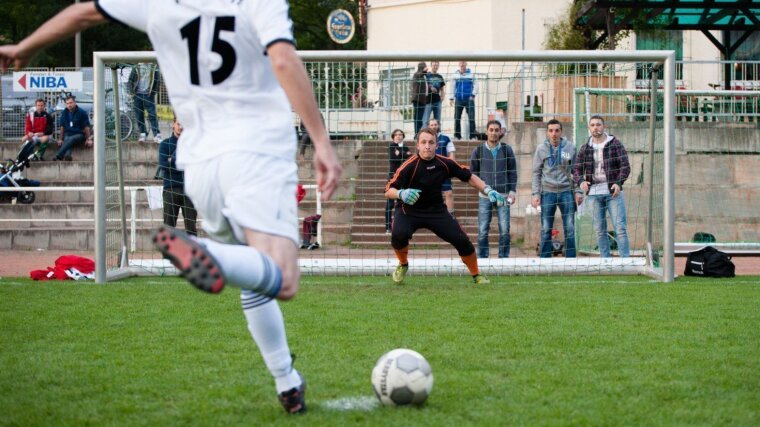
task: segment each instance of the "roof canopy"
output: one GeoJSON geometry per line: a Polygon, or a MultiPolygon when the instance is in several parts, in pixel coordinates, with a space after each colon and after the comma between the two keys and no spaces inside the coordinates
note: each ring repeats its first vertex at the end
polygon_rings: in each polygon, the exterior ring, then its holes
{"type": "Polygon", "coordinates": [[[577,17],[577,24],[599,29],[606,30],[608,15],[611,12],[616,29],[631,29],[636,25],[661,29],[684,30],[713,30],[752,31],[760,29],[760,0],[588,0],[583,3],[577,17]]]}

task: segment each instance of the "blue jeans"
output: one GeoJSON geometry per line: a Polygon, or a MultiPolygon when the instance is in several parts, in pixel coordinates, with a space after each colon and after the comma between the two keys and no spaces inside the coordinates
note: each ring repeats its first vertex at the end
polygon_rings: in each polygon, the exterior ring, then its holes
{"type": "Polygon", "coordinates": [[[455,102],[455,131],[454,136],[461,139],[461,121],[462,111],[466,109],[469,121],[469,132],[468,139],[473,137],[476,132],[475,125],[475,115],[474,100],[471,99],[463,100],[456,99],[455,102]]]}
{"type": "Polygon", "coordinates": [[[625,258],[629,257],[629,239],[627,233],[627,227],[626,212],[623,194],[621,191],[616,198],[610,194],[604,195],[596,195],[588,196],[588,202],[591,202],[591,206],[593,215],[593,226],[597,236],[597,241],[602,259],[611,257],[609,236],[607,230],[606,214],[608,211],[615,231],[615,239],[617,244],[620,257],[625,258]]]}
{"type": "Polygon", "coordinates": [[[154,136],[159,135],[159,128],[156,114],[155,101],[149,94],[145,94],[135,93],[133,101],[133,106],[139,131],[141,133],[148,134],[146,127],[144,113],[147,111],[152,131],[154,136]]]}
{"type": "Polygon", "coordinates": [[[547,192],[541,194],[541,213],[542,219],[540,252],[540,257],[545,258],[552,258],[552,235],[555,213],[558,207],[561,213],[564,230],[565,240],[565,256],[568,258],[576,258],[576,251],[574,225],[575,199],[571,191],[557,193],[547,192]]]}
{"type": "Polygon", "coordinates": [[[478,210],[478,246],[477,250],[479,258],[489,258],[489,244],[488,237],[492,216],[493,209],[496,209],[498,217],[499,239],[499,245],[498,254],[499,258],[505,258],[509,257],[510,247],[510,207],[507,205],[499,207],[492,203],[486,198],[478,197],[479,201],[478,210]]]}
{"type": "Polygon", "coordinates": [[[441,123],[441,101],[436,102],[432,102],[426,105],[423,116],[423,127],[427,126],[431,117],[431,112],[433,117],[441,123]]]}
{"type": "Polygon", "coordinates": [[[64,136],[62,145],[58,151],[55,157],[61,160],[66,156],[71,156],[72,150],[74,146],[82,145],[85,141],[85,135],[76,133],[64,136]]]}

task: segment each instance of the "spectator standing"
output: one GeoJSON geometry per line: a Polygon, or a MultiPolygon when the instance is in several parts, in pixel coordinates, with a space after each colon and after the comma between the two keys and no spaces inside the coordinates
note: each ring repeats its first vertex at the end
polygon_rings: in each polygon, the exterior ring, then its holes
{"type": "MultiPolygon", "coordinates": [[[[595,115],[589,119],[589,129],[591,135],[586,143],[580,147],[573,170],[573,178],[577,185],[588,195],[587,202],[592,210],[593,218],[593,226],[597,236],[597,241],[601,257],[607,258],[611,257],[610,243],[608,234],[606,217],[609,212],[615,233],[615,237],[620,257],[625,258],[630,257],[625,204],[622,189],[624,183],[630,175],[630,166],[627,153],[622,142],[612,135],[607,134],[604,129],[604,120],[601,116],[595,115]]],[[[578,205],[582,202],[584,197],[577,193],[576,198],[578,205]]]]}
{"type": "MultiPolygon", "coordinates": [[[[455,146],[451,138],[445,135],[440,132],[440,122],[436,119],[431,119],[427,126],[437,134],[437,143],[436,154],[455,160],[455,146]]],[[[455,211],[453,193],[453,187],[451,179],[446,179],[443,184],[441,189],[448,210],[451,215],[455,217],[455,211]]]]}
{"type": "Polygon", "coordinates": [[[148,0],[102,0],[77,3],[65,8],[18,44],[0,46],[0,68],[4,72],[11,63],[17,70],[27,66],[36,53],[53,44],[109,20],[129,25],[148,34],[159,62],[173,65],[165,70],[172,107],[185,127],[183,141],[177,152],[177,166],[185,172],[185,189],[204,218],[204,227],[214,239],[196,239],[179,230],[162,225],[154,235],[155,246],[195,288],[217,294],[227,285],[241,288],[241,302],[248,328],[273,379],[280,403],[288,414],[304,413],[307,409],[305,400],[306,382],[293,365],[282,313],[275,298],[286,300],[293,299],[299,288],[297,210],[294,195],[297,181],[296,144],[291,112],[295,111],[304,121],[313,141],[316,181],[325,199],[331,198],[343,172],[320,118],[306,70],[296,52],[286,0],[253,0],[230,2],[160,2],[148,0]],[[251,123],[256,123],[256,142],[250,142],[251,123]]]}
{"type": "Polygon", "coordinates": [[[455,109],[454,121],[455,119],[455,130],[454,137],[461,140],[461,118],[463,110],[466,110],[469,121],[469,133],[468,138],[471,139],[477,134],[475,127],[475,97],[477,93],[477,88],[475,78],[473,72],[467,66],[467,62],[460,60],[458,69],[453,72],[452,80],[454,89],[450,95],[450,101],[455,109]]]}
{"type": "Polygon", "coordinates": [[[392,276],[393,283],[402,283],[408,270],[408,261],[409,241],[418,229],[426,228],[455,247],[463,262],[467,267],[475,283],[491,283],[486,277],[480,274],[474,247],[458,222],[447,212],[440,189],[446,178],[456,177],[486,195],[495,203],[502,205],[506,203],[503,197],[466,168],[460,165],[455,161],[435,154],[437,144],[435,131],[424,127],[417,135],[417,153],[401,166],[386,187],[386,198],[400,201],[395,211],[391,242],[399,263],[392,276]]]}
{"type": "Polygon", "coordinates": [[[133,107],[135,114],[139,131],[139,142],[145,142],[147,137],[147,130],[145,122],[145,112],[147,112],[155,143],[161,142],[162,138],[159,129],[156,113],[156,108],[155,104],[157,91],[160,86],[160,73],[156,65],[152,63],[139,63],[130,71],[129,82],[129,86],[133,93],[133,107]]]}
{"type": "Polygon", "coordinates": [[[197,212],[190,199],[184,192],[184,172],[176,168],[176,149],[183,127],[175,117],[172,124],[172,135],[160,143],[158,156],[160,172],[163,182],[163,223],[172,227],[176,226],[178,216],[181,210],[186,233],[197,237],[196,221],[197,217],[197,212]]]}
{"type": "MultiPolygon", "coordinates": [[[[541,206],[541,237],[539,249],[539,256],[543,258],[552,258],[552,233],[554,225],[554,219],[557,208],[561,211],[565,240],[565,257],[570,258],[576,258],[574,223],[574,216],[576,204],[573,194],[574,183],[572,173],[572,169],[576,151],[574,144],[562,136],[562,123],[555,119],[551,119],[547,124],[547,137],[544,142],[538,145],[534,154],[532,172],[532,199],[531,203],[534,208],[541,206]]],[[[581,189],[576,187],[576,192],[581,196],[581,189]]]]}
{"type": "MultiPolygon", "coordinates": [[[[389,168],[388,177],[389,181],[393,177],[397,170],[409,157],[409,147],[404,146],[405,133],[400,129],[395,129],[392,134],[392,141],[389,145],[388,149],[389,155],[389,168]]],[[[393,208],[396,201],[392,199],[387,199],[385,209],[385,231],[386,235],[391,235],[393,208]]]]}
{"type": "Polygon", "coordinates": [[[44,160],[43,157],[49,141],[54,130],[54,121],[50,114],[46,111],[44,99],[36,99],[35,104],[35,110],[30,112],[26,117],[25,126],[25,134],[22,140],[22,144],[32,141],[35,146],[39,145],[37,156],[39,160],[44,160]]]}
{"type": "Polygon", "coordinates": [[[500,142],[502,131],[500,122],[496,120],[487,122],[487,141],[473,150],[470,161],[470,170],[507,201],[503,204],[496,203],[493,198],[483,193],[479,198],[478,213],[478,258],[489,258],[489,242],[488,238],[493,210],[497,211],[499,235],[498,258],[507,258],[510,254],[510,206],[514,203],[516,195],[517,173],[516,159],[512,148],[507,144],[500,142]]]}
{"type": "Polygon", "coordinates": [[[415,135],[423,126],[423,118],[426,106],[429,102],[429,88],[427,78],[427,73],[428,69],[425,62],[418,62],[417,70],[412,77],[411,90],[411,101],[413,108],[413,112],[415,135]]]}
{"type": "Polygon", "coordinates": [[[428,84],[430,95],[429,102],[425,107],[423,118],[423,123],[428,125],[431,116],[441,122],[441,113],[442,101],[445,97],[445,79],[438,73],[439,65],[439,61],[432,61],[430,70],[427,75],[428,84]]]}
{"type": "Polygon", "coordinates": [[[91,147],[93,143],[91,135],[90,123],[88,115],[85,111],[78,107],[74,96],[70,95],[65,98],[66,108],[62,112],[60,116],[60,122],[61,126],[60,131],[61,136],[58,142],[59,149],[53,160],[59,160],[72,161],[72,148],[83,144],[87,147],[91,147]]]}

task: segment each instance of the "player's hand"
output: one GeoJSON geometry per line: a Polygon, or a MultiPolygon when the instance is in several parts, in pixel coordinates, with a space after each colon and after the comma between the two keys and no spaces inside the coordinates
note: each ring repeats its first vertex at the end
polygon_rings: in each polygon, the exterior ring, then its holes
{"type": "Polygon", "coordinates": [[[576,205],[581,205],[583,201],[583,196],[581,194],[577,194],[577,192],[575,197],[576,201],[576,205]]]}
{"type": "Polygon", "coordinates": [[[323,143],[314,143],[314,163],[316,174],[316,180],[319,190],[322,194],[322,199],[327,200],[331,198],[336,189],[342,175],[342,167],[339,162],[335,151],[328,140],[323,143]]]}
{"type": "Polygon", "coordinates": [[[421,190],[415,189],[403,189],[398,192],[399,199],[404,203],[408,205],[412,205],[418,201],[420,196],[421,190]]]}
{"type": "Polygon", "coordinates": [[[5,45],[0,47],[0,68],[5,73],[10,67],[16,70],[20,70],[26,66],[31,58],[23,55],[23,54],[17,45],[5,45]]]}
{"type": "Polygon", "coordinates": [[[540,196],[536,195],[537,196],[533,196],[531,203],[532,207],[537,208],[540,204],[540,196]]]}
{"type": "Polygon", "coordinates": [[[589,190],[589,183],[586,181],[585,181],[580,184],[580,188],[585,192],[587,193],[589,190]]]}
{"type": "Polygon", "coordinates": [[[496,203],[499,207],[503,206],[507,203],[505,197],[495,190],[490,187],[486,187],[483,192],[489,199],[490,203],[496,203]]]}

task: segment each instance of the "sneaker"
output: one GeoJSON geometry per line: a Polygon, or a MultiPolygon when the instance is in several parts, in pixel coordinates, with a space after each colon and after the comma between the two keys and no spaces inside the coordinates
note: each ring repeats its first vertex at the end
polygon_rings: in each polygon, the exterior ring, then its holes
{"type": "Polygon", "coordinates": [[[480,274],[479,274],[473,277],[473,279],[474,283],[479,284],[489,284],[491,283],[489,279],[487,277],[480,274]]]}
{"type": "Polygon", "coordinates": [[[307,407],[305,401],[306,382],[300,372],[298,374],[302,381],[300,386],[289,390],[279,394],[278,398],[283,407],[288,414],[301,414],[307,412],[307,407]]]}
{"type": "Polygon", "coordinates": [[[72,156],[68,155],[66,156],[65,156],[63,160],[69,162],[73,160],[72,156]]]}
{"type": "Polygon", "coordinates": [[[307,250],[312,250],[319,249],[320,247],[319,243],[315,242],[308,246],[307,250]]]}
{"type": "Polygon", "coordinates": [[[140,133],[139,135],[138,142],[142,143],[146,142],[147,135],[145,134],[147,133],[140,133]]]}
{"type": "Polygon", "coordinates": [[[391,235],[391,231],[390,229],[386,229],[385,231],[385,235],[391,235]]]}
{"type": "Polygon", "coordinates": [[[156,143],[160,143],[162,140],[163,139],[160,133],[158,133],[154,135],[154,142],[156,143]]]}
{"type": "Polygon", "coordinates": [[[185,232],[166,226],[161,226],[153,235],[154,246],[179,270],[181,276],[188,280],[195,287],[203,291],[215,294],[221,292],[224,287],[224,279],[217,262],[206,248],[185,232]]]}
{"type": "Polygon", "coordinates": [[[392,273],[392,278],[393,282],[397,284],[401,284],[403,281],[408,270],[408,265],[398,265],[393,274],[392,273]]]}
{"type": "Polygon", "coordinates": [[[300,249],[306,249],[311,245],[308,243],[303,243],[300,245],[300,249]]]}

